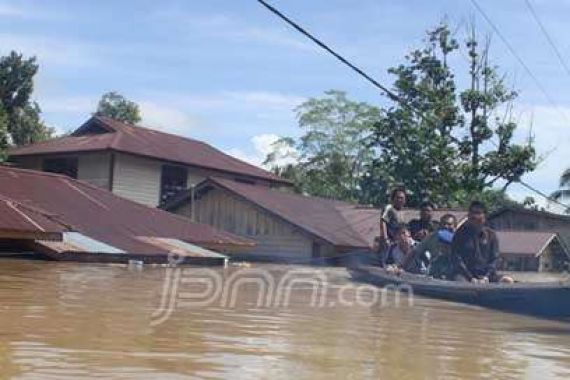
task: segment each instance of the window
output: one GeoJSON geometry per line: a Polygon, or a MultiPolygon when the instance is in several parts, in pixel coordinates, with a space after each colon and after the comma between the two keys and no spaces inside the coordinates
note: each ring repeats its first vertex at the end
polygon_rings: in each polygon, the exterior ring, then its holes
{"type": "Polygon", "coordinates": [[[322,257],[321,246],[319,243],[315,242],[313,242],[312,247],[312,258],[320,258],[322,257]]]}
{"type": "Polygon", "coordinates": [[[161,178],[160,199],[161,204],[163,204],[181,191],[186,190],[187,188],[188,173],[187,168],[178,166],[167,165],[163,165],[161,178]]]}
{"type": "Polygon", "coordinates": [[[64,158],[52,158],[43,160],[43,164],[42,171],[66,175],[73,178],[77,178],[78,168],[78,162],[77,158],[73,157],[68,157],[64,158]]]}

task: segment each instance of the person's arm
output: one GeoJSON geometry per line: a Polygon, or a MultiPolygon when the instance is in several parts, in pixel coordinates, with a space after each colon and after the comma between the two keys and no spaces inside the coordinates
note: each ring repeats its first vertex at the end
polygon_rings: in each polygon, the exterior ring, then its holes
{"type": "Polygon", "coordinates": [[[500,252],[498,239],[494,231],[490,230],[489,229],[490,249],[487,266],[486,271],[486,277],[489,278],[495,271],[496,273],[500,252]]]}
{"type": "Polygon", "coordinates": [[[407,270],[414,261],[418,258],[427,265],[429,265],[429,259],[428,261],[425,253],[429,250],[429,244],[430,240],[429,238],[413,246],[410,254],[407,255],[402,265],[403,269],[407,270]]]}
{"type": "Polygon", "coordinates": [[[464,249],[464,241],[465,239],[464,234],[459,231],[455,235],[452,242],[452,256],[461,274],[466,277],[467,280],[470,281],[475,277],[468,268],[463,258],[462,253],[464,249]]]}
{"type": "Polygon", "coordinates": [[[379,246],[381,252],[387,250],[389,246],[388,228],[388,224],[390,220],[390,206],[387,206],[381,215],[379,227],[380,227],[379,246]]]}

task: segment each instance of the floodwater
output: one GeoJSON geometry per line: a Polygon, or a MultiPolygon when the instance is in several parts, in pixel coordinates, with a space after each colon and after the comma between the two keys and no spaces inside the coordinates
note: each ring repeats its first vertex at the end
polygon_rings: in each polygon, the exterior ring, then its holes
{"type": "Polygon", "coordinates": [[[270,379],[439,379],[443,378],[470,379],[570,379],[570,324],[507,314],[468,306],[415,297],[411,307],[407,299],[385,298],[379,302],[374,289],[350,282],[347,272],[340,268],[317,269],[268,265],[219,269],[211,272],[200,269],[130,268],[118,266],[14,260],[0,260],[0,378],[37,379],[177,379],[193,378],[270,379]],[[322,289],[321,279],[326,279],[327,292],[322,289]],[[225,288],[219,293],[210,284],[225,288]],[[316,273],[311,281],[309,271],[316,273]]]}

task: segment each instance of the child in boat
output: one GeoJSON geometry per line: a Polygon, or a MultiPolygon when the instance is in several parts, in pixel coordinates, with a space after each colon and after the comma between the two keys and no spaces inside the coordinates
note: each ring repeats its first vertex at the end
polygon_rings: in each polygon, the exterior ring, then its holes
{"type": "Polygon", "coordinates": [[[453,271],[453,263],[451,257],[451,245],[454,233],[457,226],[457,221],[455,216],[451,214],[445,214],[440,218],[439,229],[431,234],[416,246],[410,258],[404,265],[407,271],[414,273],[422,273],[423,268],[427,268],[427,274],[436,278],[444,279],[449,278],[453,271]]]}
{"type": "Polygon", "coordinates": [[[405,269],[404,264],[408,262],[416,242],[412,239],[408,227],[404,224],[399,224],[394,232],[394,241],[387,250],[383,256],[382,262],[382,266],[389,271],[396,273],[400,273],[405,269]]]}

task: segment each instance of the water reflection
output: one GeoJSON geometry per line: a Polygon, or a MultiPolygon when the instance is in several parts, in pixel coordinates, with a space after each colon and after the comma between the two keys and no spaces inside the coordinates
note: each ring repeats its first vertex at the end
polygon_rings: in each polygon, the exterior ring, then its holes
{"type": "MultiPolygon", "coordinates": [[[[150,326],[151,315],[159,303],[165,274],[165,269],[148,269],[132,271],[122,267],[2,260],[0,264],[0,378],[148,378],[175,379],[192,377],[245,379],[254,378],[297,378],[304,379],[353,378],[412,379],[455,378],[460,379],[541,377],[565,379],[570,376],[570,326],[562,323],[506,314],[457,304],[416,298],[414,307],[344,306],[334,304],[336,293],[327,293],[326,308],[310,307],[311,289],[293,290],[289,308],[256,308],[256,287],[246,288],[240,294],[235,308],[213,306],[177,309],[166,322],[154,328],[150,326]]],[[[328,280],[340,287],[349,281],[346,271],[338,268],[325,269],[328,280]]],[[[288,267],[263,266],[279,277],[288,267]]],[[[227,276],[237,269],[220,270],[220,275],[227,276]]]]}

